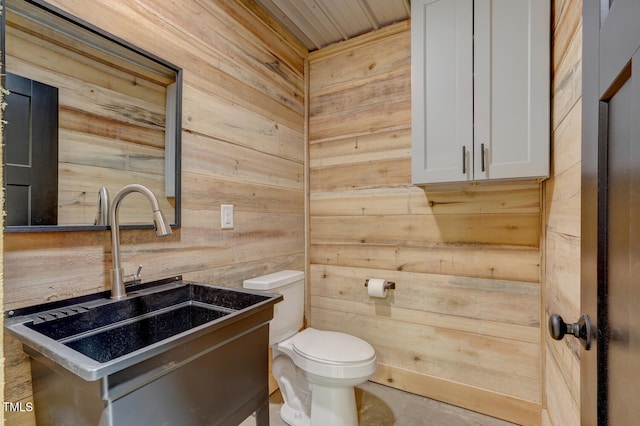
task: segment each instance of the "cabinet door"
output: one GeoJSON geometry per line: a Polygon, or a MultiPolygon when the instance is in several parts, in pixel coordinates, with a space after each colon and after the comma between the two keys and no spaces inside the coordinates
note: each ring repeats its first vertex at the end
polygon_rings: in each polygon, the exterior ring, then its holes
{"type": "Polygon", "coordinates": [[[476,0],[474,14],[475,49],[474,64],[475,81],[474,92],[474,180],[489,179],[535,177],[547,177],[549,173],[549,96],[549,2],[538,0],[476,0]]]}
{"type": "Polygon", "coordinates": [[[415,184],[426,183],[464,181],[473,179],[471,155],[473,151],[473,0],[412,0],[412,139],[413,143],[412,162],[412,179],[415,184]]]}

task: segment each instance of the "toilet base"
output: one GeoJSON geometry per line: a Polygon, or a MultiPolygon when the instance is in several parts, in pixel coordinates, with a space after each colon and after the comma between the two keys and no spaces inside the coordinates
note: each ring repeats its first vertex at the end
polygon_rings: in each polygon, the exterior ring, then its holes
{"type": "Polygon", "coordinates": [[[354,387],[349,386],[343,387],[330,387],[317,384],[312,384],[311,421],[311,425],[354,426],[358,426],[358,421],[354,387]]]}
{"type": "Polygon", "coordinates": [[[285,402],[281,408],[280,412],[280,416],[285,423],[292,426],[314,426],[318,425],[345,426],[358,426],[357,410],[355,396],[355,392],[353,387],[328,387],[320,385],[313,385],[311,408],[311,418],[301,411],[292,408],[285,402]]]}
{"type": "Polygon", "coordinates": [[[282,406],[280,410],[280,416],[283,421],[287,424],[293,426],[310,426],[311,422],[310,418],[303,412],[292,408],[285,402],[282,406]]]}

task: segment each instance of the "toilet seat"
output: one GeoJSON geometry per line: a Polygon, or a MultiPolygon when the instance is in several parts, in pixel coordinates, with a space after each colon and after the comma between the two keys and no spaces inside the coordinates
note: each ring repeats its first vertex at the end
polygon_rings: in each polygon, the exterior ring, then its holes
{"type": "Polygon", "coordinates": [[[292,342],[293,350],[299,355],[313,361],[340,365],[345,364],[361,363],[370,360],[375,357],[375,352],[372,346],[364,340],[348,334],[330,331],[323,331],[311,328],[307,328],[293,337],[292,342]]]}
{"type": "Polygon", "coordinates": [[[296,365],[304,371],[322,377],[340,379],[355,379],[363,377],[369,377],[375,372],[376,364],[375,350],[369,343],[357,337],[343,333],[308,328],[279,344],[278,348],[289,355],[296,365]]]}

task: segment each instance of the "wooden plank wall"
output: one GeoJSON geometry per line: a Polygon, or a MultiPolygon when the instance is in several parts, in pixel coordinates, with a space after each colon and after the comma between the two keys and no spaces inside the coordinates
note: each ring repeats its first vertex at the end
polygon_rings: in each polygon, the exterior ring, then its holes
{"type": "MultiPolygon", "coordinates": [[[[0,363],[0,397],[4,403],[8,401],[5,396],[5,358],[3,341],[0,341],[0,363]]],[[[4,306],[4,293],[3,289],[4,277],[4,260],[0,264],[0,306],[4,306]]],[[[4,233],[0,233],[0,258],[3,254],[4,238],[4,233]]],[[[5,206],[4,191],[0,191],[0,205],[5,206]]],[[[5,418],[4,409],[0,414],[0,424],[5,424],[5,418]]],[[[0,158],[4,158],[4,144],[0,142],[0,158]]],[[[4,188],[4,173],[0,173],[0,187],[4,188]]],[[[4,133],[4,126],[0,124],[0,140],[4,140],[3,131],[4,133]]],[[[0,223],[4,229],[5,218],[4,214],[0,216],[0,223]]],[[[0,315],[0,327],[4,328],[4,315],[0,315]]],[[[0,90],[0,104],[4,103],[4,93],[0,90]]],[[[2,123],[4,111],[1,107],[0,110],[0,123],[2,123]]],[[[2,64],[0,60],[0,67],[2,64]]]]}
{"type": "MultiPolygon", "coordinates": [[[[552,151],[552,175],[545,185],[545,263],[546,267],[544,291],[545,308],[544,325],[551,313],[557,313],[567,320],[573,321],[580,316],[580,237],[581,145],[582,49],[582,2],[571,0],[554,0],[553,5],[553,22],[552,151]]],[[[545,391],[546,401],[543,416],[544,425],[571,426],[580,424],[580,361],[581,347],[577,339],[568,339],[558,342],[551,340],[545,326],[544,339],[545,391]]]]}
{"type": "MultiPolygon", "coordinates": [[[[59,88],[58,225],[92,225],[96,212],[98,190],[105,185],[112,196],[124,185],[134,182],[145,185],[155,193],[167,218],[172,224],[175,220],[173,197],[165,197],[164,163],[166,86],[175,80],[107,54],[100,50],[26,19],[9,11],[6,18],[7,71],[59,88]]],[[[132,196],[120,209],[121,223],[150,223],[150,214],[147,207],[148,201],[141,196],[132,196]]]]}
{"type": "MultiPolygon", "coordinates": [[[[180,274],[189,279],[240,287],[244,278],[285,269],[304,269],[304,63],[307,51],[255,9],[252,2],[217,0],[184,0],[178,3],[153,0],[90,1],[56,0],[51,3],[184,69],[182,177],[182,228],[166,239],[156,239],[150,230],[122,231],[122,259],[126,273],[134,272],[138,264],[144,265],[143,276],[146,280],[180,274]],[[219,206],[223,203],[235,204],[235,229],[221,232],[219,206]]],[[[110,234],[106,232],[61,232],[63,233],[4,234],[4,310],[108,289],[111,264],[110,234]]],[[[5,336],[6,376],[5,401],[32,401],[29,364],[15,340],[5,336]]],[[[12,414],[8,424],[34,424],[33,413],[12,414]]]]}
{"type": "Polygon", "coordinates": [[[374,345],[379,362],[374,381],[523,424],[540,424],[541,400],[541,252],[541,185],[534,182],[485,183],[481,185],[424,187],[411,186],[410,23],[404,22],[310,54],[309,123],[310,189],[310,326],[341,331],[361,337],[374,345]],[[397,282],[386,299],[369,299],[363,282],[373,276],[397,282]]]}

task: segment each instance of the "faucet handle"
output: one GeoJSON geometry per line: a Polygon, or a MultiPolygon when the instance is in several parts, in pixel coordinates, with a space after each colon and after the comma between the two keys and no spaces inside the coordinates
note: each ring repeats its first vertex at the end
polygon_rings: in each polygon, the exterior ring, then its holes
{"type": "Polygon", "coordinates": [[[136,284],[141,282],[141,272],[143,267],[142,265],[138,265],[138,269],[136,273],[134,274],[129,275],[125,280],[125,285],[131,285],[136,284]]]}

